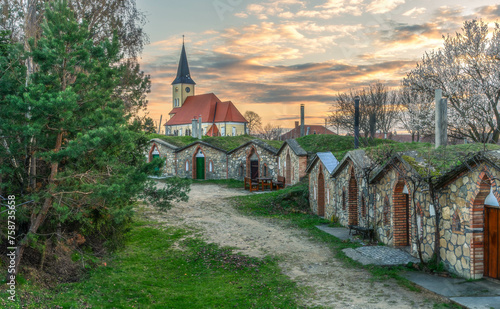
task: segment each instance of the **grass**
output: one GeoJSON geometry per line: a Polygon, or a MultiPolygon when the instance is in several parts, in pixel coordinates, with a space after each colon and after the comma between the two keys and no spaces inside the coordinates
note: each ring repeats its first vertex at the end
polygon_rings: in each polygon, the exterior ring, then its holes
{"type": "Polygon", "coordinates": [[[358,262],[348,258],[342,250],[346,248],[355,248],[360,246],[360,244],[347,241],[343,241],[334,236],[324,232],[315,227],[318,225],[327,224],[331,225],[333,223],[309,212],[309,202],[303,192],[307,190],[307,182],[302,182],[297,185],[278,191],[267,194],[260,195],[242,196],[232,198],[240,211],[247,215],[268,217],[288,222],[291,226],[302,229],[307,231],[311,237],[329,247],[337,258],[343,262],[344,266],[356,268],[363,268],[370,272],[372,276],[372,280],[382,280],[393,279],[401,285],[413,291],[419,291],[421,290],[408,280],[400,275],[401,272],[409,269],[403,266],[393,267],[384,267],[373,265],[369,265],[365,266],[358,262]]]}
{"type": "MultiPolygon", "coordinates": [[[[215,147],[219,148],[223,150],[228,151],[232,150],[250,141],[256,139],[260,140],[277,149],[281,147],[283,143],[282,141],[269,140],[265,140],[261,139],[248,135],[242,135],[238,136],[233,136],[217,137],[203,136],[202,141],[207,143],[215,147]]],[[[188,136],[168,136],[157,134],[151,134],[147,137],[151,138],[149,139],[156,138],[160,139],[178,147],[183,147],[188,145],[199,140],[188,136]]]]}
{"type": "MultiPolygon", "coordinates": [[[[344,157],[347,152],[354,149],[354,136],[327,135],[322,134],[318,135],[309,135],[295,139],[305,151],[310,153],[325,152],[330,151],[340,160],[344,157]]],[[[360,138],[360,147],[367,147],[385,144],[397,144],[397,142],[386,139],[374,139],[360,138]]]]}
{"type": "MultiPolygon", "coordinates": [[[[276,259],[270,258],[259,259],[233,253],[231,249],[207,243],[193,236],[185,230],[154,226],[141,222],[135,223],[128,237],[126,247],[103,265],[94,270],[82,282],[62,284],[52,289],[42,289],[29,282],[17,288],[21,300],[12,308],[143,308],[149,307],[164,308],[296,308],[295,295],[300,292],[296,285],[281,272],[276,259]],[[178,244],[181,249],[176,248],[173,244],[178,244]]],[[[0,307],[7,308],[5,293],[0,293],[0,307]]]]}

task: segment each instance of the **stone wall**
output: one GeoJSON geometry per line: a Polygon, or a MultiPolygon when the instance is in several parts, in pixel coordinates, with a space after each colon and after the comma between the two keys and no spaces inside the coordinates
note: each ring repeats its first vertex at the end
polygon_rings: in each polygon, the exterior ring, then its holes
{"type": "Polygon", "coordinates": [[[277,180],[278,167],[277,164],[277,158],[276,154],[266,149],[255,143],[251,143],[244,147],[242,147],[235,151],[228,154],[229,170],[229,174],[228,178],[244,181],[244,177],[250,177],[250,163],[249,159],[254,152],[259,159],[259,176],[271,177],[275,180],[277,180]]]}
{"type": "Polygon", "coordinates": [[[489,192],[490,185],[493,185],[495,195],[499,200],[498,191],[499,180],[494,179],[500,177],[500,173],[495,169],[484,163],[479,166],[465,173],[448,184],[438,192],[439,207],[441,207],[442,217],[440,235],[440,256],[448,270],[462,277],[477,279],[483,277],[484,267],[483,261],[484,251],[484,199],[489,192]]]}
{"type": "Polygon", "coordinates": [[[313,167],[311,167],[309,174],[309,198],[311,211],[316,214],[318,214],[319,184],[319,177],[320,171],[322,172],[324,181],[324,203],[325,207],[324,212],[324,218],[329,219],[331,218],[327,212],[328,206],[331,202],[332,196],[332,189],[331,191],[332,184],[332,180],[328,171],[320,160],[317,160],[313,167]]]}
{"type": "Polygon", "coordinates": [[[202,143],[197,143],[177,152],[177,176],[184,178],[196,178],[196,174],[194,172],[196,162],[195,159],[196,154],[200,149],[205,157],[205,179],[227,179],[227,157],[226,152],[217,149],[206,145],[202,143]],[[212,171],[210,171],[210,163],[212,163],[212,171]],[[188,170],[186,170],[186,161],[188,164],[188,170]]]}
{"type": "Polygon", "coordinates": [[[162,169],[162,176],[176,176],[176,159],[175,148],[169,147],[159,142],[152,141],[149,143],[150,147],[148,150],[147,159],[149,163],[152,158],[152,153],[155,147],[157,148],[161,159],[162,157],[165,161],[164,165],[162,169]]]}
{"type": "Polygon", "coordinates": [[[288,185],[293,185],[299,182],[302,177],[306,176],[305,170],[306,170],[308,164],[306,155],[302,156],[297,156],[287,143],[281,151],[278,158],[279,164],[279,175],[286,178],[286,161],[287,155],[290,155],[290,160],[291,164],[290,168],[291,180],[286,180],[288,185]]]}
{"type": "Polygon", "coordinates": [[[415,192],[415,184],[404,180],[412,178],[401,176],[397,173],[405,168],[390,168],[378,181],[371,186],[375,196],[374,205],[375,216],[373,221],[375,230],[378,240],[389,246],[400,247],[410,246],[410,251],[413,256],[418,257],[418,243],[419,241],[423,258],[426,262],[432,257],[434,245],[435,225],[435,215],[431,215],[431,206],[430,197],[425,187],[420,187],[415,192]],[[405,184],[409,192],[406,203],[406,196],[402,192],[405,184]],[[409,214],[405,213],[408,208],[409,214]]]}

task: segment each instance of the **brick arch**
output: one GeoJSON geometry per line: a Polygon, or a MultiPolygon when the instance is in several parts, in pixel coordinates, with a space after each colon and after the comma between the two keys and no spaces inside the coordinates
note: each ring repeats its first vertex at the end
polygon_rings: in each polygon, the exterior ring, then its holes
{"type": "Polygon", "coordinates": [[[191,167],[192,173],[192,179],[196,179],[197,169],[196,155],[200,150],[204,156],[205,164],[204,163],[205,168],[204,173],[204,179],[206,179],[207,164],[206,163],[207,157],[205,153],[200,145],[198,145],[192,156],[192,169],[191,167]]]}
{"type": "Polygon", "coordinates": [[[324,216],[325,208],[325,180],[324,175],[322,170],[322,166],[320,163],[319,167],[319,171],[317,185],[318,197],[317,201],[318,205],[318,215],[320,216],[324,216]]]}
{"type": "Polygon", "coordinates": [[[350,175],[348,193],[348,202],[349,206],[348,213],[348,224],[353,225],[358,225],[358,183],[354,173],[354,169],[353,168],[349,170],[351,171],[350,175]]]}
{"type": "Polygon", "coordinates": [[[410,194],[404,194],[403,191],[405,185],[407,185],[402,177],[398,177],[398,181],[395,183],[393,191],[392,200],[392,220],[393,226],[394,246],[406,246],[410,245],[410,233],[411,229],[410,210],[409,206],[410,194]]]}
{"type": "Polygon", "coordinates": [[[153,160],[153,156],[152,154],[154,151],[154,149],[157,149],[160,154],[161,157],[161,154],[157,145],[155,144],[157,143],[153,143],[152,147],[150,149],[148,156],[148,162],[151,162],[153,160]]]}
{"type": "MultiPolygon", "coordinates": [[[[488,270],[487,267],[487,247],[488,245],[485,230],[486,209],[484,202],[489,193],[491,187],[497,187],[486,169],[480,175],[478,180],[476,183],[477,187],[475,196],[472,201],[470,209],[470,229],[472,230],[471,245],[471,278],[478,279],[485,275],[488,270]]],[[[499,199],[497,190],[493,190],[494,194],[497,199],[499,199]]]]}

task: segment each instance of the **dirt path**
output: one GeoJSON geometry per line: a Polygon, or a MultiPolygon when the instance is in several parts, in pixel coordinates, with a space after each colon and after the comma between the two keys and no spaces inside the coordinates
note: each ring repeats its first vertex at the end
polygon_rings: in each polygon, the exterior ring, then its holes
{"type": "Polygon", "coordinates": [[[311,287],[315,292],[305,299],[301,299],[300,303],[309,306],[319,306],[329,308],[431,308],[437,299],[433,296],[424,292],[420,293],[411,292],[399,286],[394,281],[373,282],[369,281],[370,274],[363,270],[342,267],[341,261],[337,261],[330,250],[308,237],[305,232],[282,225],[278,222],[263,218],[248,217],[238,213],[224,197],[249,194],[242,190],[229,189],[214,185],[192,184],[189,202],[177,204],[166,213],[161,213],[150,207],[145,215],[151,219],[172,226],[189,226],[199,228],[206,241],[238,248],[241,253],[252,256],[261,257],[267,255],[277,255],[283,258],[280,264],[283,272],[300,285],[311,287]]]}

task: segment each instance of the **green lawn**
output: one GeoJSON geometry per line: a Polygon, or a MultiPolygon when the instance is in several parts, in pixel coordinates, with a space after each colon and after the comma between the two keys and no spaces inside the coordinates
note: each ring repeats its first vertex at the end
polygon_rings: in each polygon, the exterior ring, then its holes
{"type": "MultiPolygon", "coordinates": [[[[271,258],[257,259],[233,253],[231,249],[208,244],[194,237],[184,230],[152,226],[145,223],[135,223],[129,234],[125,249],[119,252],[104,265],[92,271],[88,277],[77,283],[63,284],[51,290],[43,290],[31,284],[20,285],[21,303],[13,307],[34,308],[192,308],[296,308],[295,297],[300,291],[286,276],[282,275],[275,259],[271,258]],[[173,248],[176,242],[178,247],[173,248]]],[[[1,293],[0,307],[9,308],[5,301],[5,294],[1,293]]]]}

